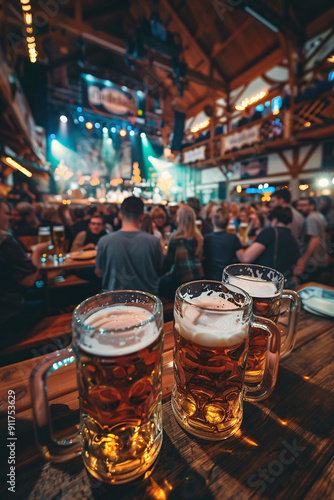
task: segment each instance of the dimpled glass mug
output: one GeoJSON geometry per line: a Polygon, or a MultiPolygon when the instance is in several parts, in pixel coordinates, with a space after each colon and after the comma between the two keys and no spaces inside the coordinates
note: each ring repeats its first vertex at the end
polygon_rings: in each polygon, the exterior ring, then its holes
{"type": "Polygon", "coordinates": [[[269,320],[252,316],[252,300],[246,292],[235,286],[214,281],[197,281],[182,285],[176,292],[174,311],[174,382],[171,402],[174,415],[178,423],[187,431],[199,437],[211,440],[220,440],[232,436],[240,427],[243,414],[243,401],[246,393],[249,400],[260,401],[270,395],[276,383],[280,349],[280,336],[276,325],[269,320]],[[248,395],[244,381],[247,359],[250,327],[265,333],[268,338],[266,364],[261,383],[257,390],[248,395]]]}
{"type": "Polygon", "coordinates": [[[137,478],[150,468],[157,458],[162,442],[162,387],[163,309],[159,299],[150,294],[134,291],[116,291],[104,293],[88,299],[79,305],[73,313],[73,330],[72,347],[54,353],[45,357],[34,369],[31,376],[31,385],[34,419],[37,442],[44,458],[59,462],[81,453],[87,470],[97,479],[109,483],[120,484],[137,478]],[[78,434],[61,441],[55,439],[50,433],[51,425],[45,380],[47,376],[62,365],[73,361],[75,355],[80,407],[80,422],[78,434]]]}
{"type": "MultiPolygon", "coordinates": [[[[282,359],[290,354],[294,346],[297,332],[296,327],[300,305],[300,298],[296,292],[289,290],[283,290],[285,278],[280,272],[270,268],[253,264],[233,264],[224,269],[222,278],[223,282],[233,284],[243,289],[252,297],[254,314],[271,320],[277,324],[280,313],[282,298],[288,299],[290,303],[287,333],[285,338],[281,337],[281,351],[280,358],[282,359]]],[[[246,382],[250,384],[255,384],[261,379],[264,368],[266,352],[267,336],[262,332],[258,332],[254,329],[250,333],[250,344],[246,374],[246,382]]]]}

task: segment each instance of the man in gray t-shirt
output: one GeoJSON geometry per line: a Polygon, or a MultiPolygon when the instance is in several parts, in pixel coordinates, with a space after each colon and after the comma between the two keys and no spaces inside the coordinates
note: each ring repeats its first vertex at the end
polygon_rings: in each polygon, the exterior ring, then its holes
{"type": "Polygon", "coordinates": [[[321,272],[328,265],[328,255],[327,251],[325,225],[320,214],[316,209],[316,201],[311,197],[299,199],[298,208],[306,218],[305,221],[305,248],[304,252],[298,261],[294,273],[296,276],[302,274],[303,276],[303,281],[319,280],[321,272]]]}
{"type": "Polygon", "coordinates": [[[162,264],[162,251],[159,239],[147,233],[140,230],[144,206],[141,199],[134,197],[130,197],[125,199],[121,206],[122,230],[107,235],[101,238],[98,243],[95,274],[102,279],[102,289],[106,291],[127,289],[136,290],[157,294],[159,281],[158,276],[161,270],[162,264]]]}

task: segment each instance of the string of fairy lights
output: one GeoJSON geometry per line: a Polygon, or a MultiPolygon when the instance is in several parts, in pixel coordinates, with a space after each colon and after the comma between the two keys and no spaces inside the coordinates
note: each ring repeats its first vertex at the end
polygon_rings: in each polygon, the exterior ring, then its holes
{"type": "Polygon", "coordinates": [[[22,9],[24,22],[26,26],[26,38],[29,56],[29,58],[31,63],[36,63],[38,53],[36,49],[36,41],[34,36],[33,22],[33,18],[31,8],[30,0],[20,0],[22,9]]]}

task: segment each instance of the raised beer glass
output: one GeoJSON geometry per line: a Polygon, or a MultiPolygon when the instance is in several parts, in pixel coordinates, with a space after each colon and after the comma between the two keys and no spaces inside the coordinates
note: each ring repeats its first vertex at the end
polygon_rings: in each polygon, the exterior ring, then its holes
{"type": "MultiPolygon", "coordinates": [[[[233,264],[225,268],[223,272],[223,281],[238,286],[247,292],[253,298],[253,310],[254,314],[271,320],[277,323],[280,315],[281,304],[282,298],[289,300],[289,311],[287,333],[283,336],[281,331],[281,359],[289,355],[293,349],[295,343],[296,333],[296,326],[300,304],[300,298],[296,292],[289,290],[284,290],[284,276],[279,272],[270,268],[253,264],[233,264]]],[[[266,335],[253,329],[250,333],[250,343],[246,375],[246,383],[255,383],[260,380],[264,369],[267,339],[266,335]]]]}
{"type": "Polygon", "coordinates": [[[249,400],[260,401],[270,395],[275,386],[279,361],[280,339],[278,330],[274,322],[261,318],[254,318],[252,310],[252,300],[246,292],[235,286],[214,281],[196,281],[180,286],[176,293],[174,311],[174,380],[171,403],[174,415],[178,423],[187,431],[199,437],[211,440],[221,440],[232,436],[240,427],[243,414],[243,402],[246,392],[249,400]],[[248,395],[244,380],[247,360],[250,325],[268,336],[266,364],[261,383],[257,389],[248,395]]]}
{"type": "Polygon", "coordinates": [[[44,457],[57,462],[66,460],[81,452],[86,469],[97,479],[105,482],[118,484],[130,481],[140,476],[154,464],[162,444],[162,394],[161,379],[162,375],[163,323],[162,305],[159,299],[150,294],[134,291],[114,291],[100,294],[86,300],[74,310],[72,324],[73,328],[72,347],[54,353],[44,358],[34,369],[31,376],[31,389],[36,436],[39,447],[44,457]],[[60,440],[50,434],[51,422],[45,380],[47,376],[62,365],[72,362],[75,358],[80,406],[79,433],[60,440]]]}
{"type": "Polygon", "coordinates": [[[64,226],[54,226],[53,229],[53,240],[55,249],[55,253],[59,259],[63,258],[64,252],[65,235],[65,231],[64,226]]]}

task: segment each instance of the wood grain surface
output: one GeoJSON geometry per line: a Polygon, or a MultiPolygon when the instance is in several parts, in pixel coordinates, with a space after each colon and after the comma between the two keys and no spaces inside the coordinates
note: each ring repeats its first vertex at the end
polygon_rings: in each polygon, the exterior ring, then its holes
{"type": "MultiPolygon", "coordinates": [[[[334,406],[333,390],[334,374],[334,323],[303,312],[298,325],[297,349],[281,363],[275,390],[269,399],[259,404],[244,403],[244,421],[237,435],[225,441],[207,442],[189,435],[178,426],[171,411],[170,396],[173,378],[172,359],[173,339],[171,322],[165,325],[164,365],[163,372],[163,398],[164,440],[160,455],[150,476],[127,485],[117,487],[100,484],[89,476],[80,457],[63,464],[46,463],[40,456],[34,440],[29,382],[30,372],[40,358],[35,358],[0,369],[0,390],[1,412],[0,425],[2,436],[7,436],[7,393],[12,388],[16,394],[16,493],[10,497],[33,500],[69,498],[74,499],[99,499],[111,497],[117,499],[187,499],[250,499],[254,498],[287,499],[333,499],[334,465],[333,460],[334,442],[333,438],[334,406]]],[[[48,390],[51,412],[57,437],[68,435],[79,421],[78,400],[74,363],[48,377],[48,390]]],[[[3,477],[9,472],[5,452],[1,458],[3,477]]],[[[1,481],[1,498],[7,498],[6,483],[1,481]]]]}

